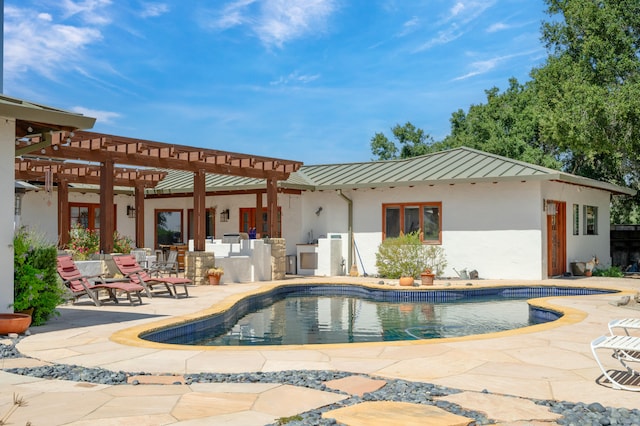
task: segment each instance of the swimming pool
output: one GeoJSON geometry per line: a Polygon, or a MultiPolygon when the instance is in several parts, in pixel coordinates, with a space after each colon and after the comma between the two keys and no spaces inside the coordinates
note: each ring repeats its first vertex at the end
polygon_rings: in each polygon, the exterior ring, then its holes
{"type": "Polygon", "coordinates": [[[289,345],[306,344],[347,343],[427,339],[473,335],[513,329],[555,320],[560,317],[561,313],[529,305],[525,300],[536,297],[598,294],[611,292],[607,290],[567,287],[495,287],[435,290],[411,290],[385,289],[354,285],[286,285],[242,299],[227,311],[188,322],[155,330],[141,335],[143,339],[155,342],[186,345],[215,346],[289,345]]]}

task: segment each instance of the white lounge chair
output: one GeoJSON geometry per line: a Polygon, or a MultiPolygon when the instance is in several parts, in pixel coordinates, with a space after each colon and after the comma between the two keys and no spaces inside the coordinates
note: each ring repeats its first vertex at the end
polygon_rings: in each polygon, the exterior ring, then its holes
{"type": "Polygon", "coordinates": [[[612,385],[613,389],[622,389],[632,391],[640,391],[640,372],[629,365],[628,362],[639,362],[639,359],[629,355],[640,353],[640,337],[626,336],[617,336],[601,336],[591,342],[591,349],[594,357],[604,376],[612,385]],[[600,360],[596,351],[600,349],[604,349],[613,351],[613,357],[618,360],[627,371],[607,370],[600,360]]]}
{"type": "Polygon", "coordinates": [[[635,329],[640,330],[640,318],[626,318],[620,319],[610,321],[608,325],[609,330],[611,335],[615,335],[614,328],[622,328],[627,336],[629,336],[629,329],[635,329]]]}

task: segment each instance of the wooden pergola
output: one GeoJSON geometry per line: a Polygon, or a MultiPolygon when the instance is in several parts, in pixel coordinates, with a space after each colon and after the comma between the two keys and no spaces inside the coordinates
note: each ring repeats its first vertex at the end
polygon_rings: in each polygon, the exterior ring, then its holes
{"type": "MultiPolygon", "coordinates": [[[[301,162],[165,143],[84,131],[35,134],[25,131],[23,136],[16,136],[16,178],[34,181],[49,174],[57,184],[61,203],[68,203],[68,183],[94,183],[100,186],[100,249],[107,253],[113,250],[113,242],[110,237],[114,231],[114,186],[126,186],[135,188],[136,230],[136,243],[141,245],[144,240],[144,194],[146,188],[152,188],[167,175],[155,169],[172,169],[192,172],[194,177],[193,189],[194,207],[194,251],[203,251],[205,242],[205,202],[206,192],[205,179],[207,173],[266,179],[268,227],[272,232],[277,229],[277,204],[278,180],[285,180],[302,166],[301,162]]],[[[61,239],[68,235],[68,204],[59,206],[59,230],[61,239]]]]}

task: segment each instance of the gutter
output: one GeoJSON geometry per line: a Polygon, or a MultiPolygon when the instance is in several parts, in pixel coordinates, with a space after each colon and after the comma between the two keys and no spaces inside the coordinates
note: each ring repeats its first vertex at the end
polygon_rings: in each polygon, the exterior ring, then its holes
{"type": "MultiPolygon", "coordinates": [[[[338,193],[348,204],[348,251],[347,268],[350,268],[354,265],[353,260],[353,253],[354,249],[353,242],[353,202],[351,199],[344,195],[341,189],[338,189],[338,193]]],[[[346,275],[350,272],[345,271],[346,275]]]]}

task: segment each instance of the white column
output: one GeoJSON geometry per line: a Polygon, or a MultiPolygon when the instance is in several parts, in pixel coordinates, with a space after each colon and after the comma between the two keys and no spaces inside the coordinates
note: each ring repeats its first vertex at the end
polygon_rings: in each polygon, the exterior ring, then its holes
{"type": "Polygon", "coordinates": [[[15,180],[14,170],[15,148],[15,120],[12,118],[0,117],[0,171],[5,174],[4,178],[0,178],[0,194],[4,206],[0,211],[0,312],[14,312],[9,305],[13,303],[13,292],[14,254],[13,247],[15,180]]]}

